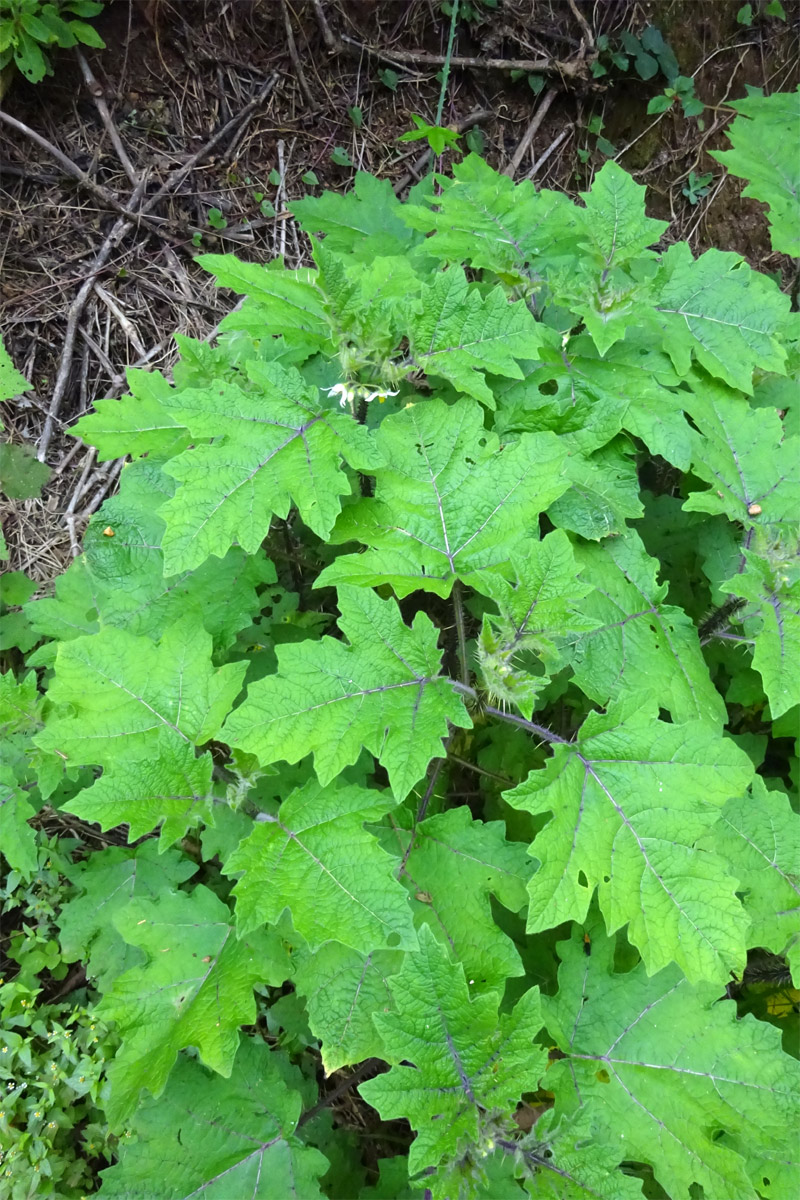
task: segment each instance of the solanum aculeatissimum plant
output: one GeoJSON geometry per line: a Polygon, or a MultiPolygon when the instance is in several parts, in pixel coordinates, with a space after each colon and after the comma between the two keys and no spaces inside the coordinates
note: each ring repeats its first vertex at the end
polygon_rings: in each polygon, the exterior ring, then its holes
{"type": "Polygon", "coordinates": [[[102,996],[98,1012],[121,1036],[105,1107],[112,1129],[134,1135],[104,1179],[102,1196],[346,1194],[335,1175],[353,1142],[301,1116],[316,1105],[315,1052],[327,1073],[377,1058],[391,1068],[359,1084],[359,1094],[383,1119],[406,1118],[414,1134],[407,1161],[383,1160],[379,1195],[635,1197],[646,1177],[672,1199],[785,1198],[800,1192],[793,1152],[799,1069],[774,1026],[738,1011],[726,992],[757,948],[798,968],[798,820],[782,787],[790,768],[785,741],[800,704],[797,398],[791,387],[799,320],[775,282],[732,253],[665,243],[666,224],[646,216],[644,188],[609,161],[579,201],[511,181],[472,156],[399,203],[388,184],[360,174],[350,195],[305,199],[292,207],[313,241],[314,267],[294,270],[211,255],[201,260],[220,285],[247,297],[211,347],[182,337],[173,383],[154,372],[130,371],[130,396],[101,402],[74,429],[105,458],[129,455],[119,492],[90,523],[83,554],[27,615],[44,641],[29,665],[52,670],[44,701],[28,677],[23,732],[32,733],[42,796],[61,786],[66,810],[105,828],[128,823],[131,842],[158,829],[163,877],[153,875],[151,843],[91,854],[63,919],[102,996]],[[546,1109],[527,1134],[513,1115],[522,1100],[546,1109]],[[315,1053],[291,1062],[283,1021],[315,1053]],[[255,1033],[256,991],[272,1035],[255,1033]]]}

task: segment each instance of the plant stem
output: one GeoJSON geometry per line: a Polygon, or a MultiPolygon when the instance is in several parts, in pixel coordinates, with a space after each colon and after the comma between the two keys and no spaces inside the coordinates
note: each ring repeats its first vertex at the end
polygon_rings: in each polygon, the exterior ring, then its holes
{"type": "Polygon", "coordinates": [[[461,683],[469,686],[469,675],[463,607],[463,598],[460,581],[456,580],[451,594],[453,599],[458,642],[458,655],[461,683]]]}
{"type": "MultiPolygon", "coordinates": [[[[529,732],[534,734],[549,744],[569,744],[569,740],[558,735],[546,728],[515,714],[507,712],[502,709],[489,705],[484,705],[483,712],[524,729],[529,732]]],[[[474,699],[478,699],[478,694],[474,688],[451,679],[452,685],[457,691],[474,699]]]]}
{"type": "Polygon", "coordinates": [[[453,0],[450,29],[444,64],[442,70],[442,81],[435,122],[437,126],[441,125],[444,103],[448,82],[457,20],[460,0],[453,0]]]}

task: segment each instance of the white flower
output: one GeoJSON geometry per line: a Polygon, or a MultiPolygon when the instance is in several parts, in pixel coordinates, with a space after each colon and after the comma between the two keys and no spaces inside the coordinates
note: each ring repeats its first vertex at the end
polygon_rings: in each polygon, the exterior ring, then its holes
{"type": "Polygon", "coordinates": [[[350,389],[343,383],[339,383],[328,389],[326,393],[330,396],[339,395],[340,399],[340,406],[344,407],[348,404],[352,406],[355,393],[354,389],[350,389]]]}
{"type": "Polygon", "coordinates": [[[354,400],[356,396],[362,398],[366,404],[378,399],[381,403],[389,396],[395,396],[399,392],[386,389],[369,392],[361,385],[354,385],[350,387],[343,383],[339,383],[326,390],[329,396],[339,395],[341,407],[350,406],[352,410],[354,400]]]}
{"type": "Polygon", "coordinates": [[[376,391],[364,395],[364,399],[366,403],[370,403],[377,398],[382,404],[388,396],[394,396],[398,394],[398,391],[386,390],[376,391]]]}

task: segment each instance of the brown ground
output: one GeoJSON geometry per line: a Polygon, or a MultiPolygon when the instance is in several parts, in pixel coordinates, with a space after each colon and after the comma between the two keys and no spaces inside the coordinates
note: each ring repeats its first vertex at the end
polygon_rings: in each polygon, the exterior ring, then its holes
{"type": "MultiPolygon", "coordinates": [[[[87,51],[89,84],[73,51],[57,52],[54,77],[35,87],[17,77],[1,110],[51,142],[70,162],[66,164],[0,116],[0,331],[15,362],[34,390],[1,408],[7,435],[17,442],[38,442],[51,412],[52,435],[45,455],[54,472],[41,500],[0,501],[0,514],[11,551],[11,565],[47,584],[77,550],[87,518],[114,486],[118,464],[97,465],[92,452],[64,432],[97,398],[121,392],[127,365],[169,367],[174,358],[173,331],[206,337],[232,303],[215,292],[193,258],[201,250],[228,251],[262,262],[283,251],[289,266],[303,261],[308,247],[284,206],[310,189],[301,177],[311,169],[324,187],[346,189],[354,170],[330,160],[339,146],[357,166],[392,179],[399,191],[417,177],[420,143],[396,144],[414,112],[433,122],[440,91],[439,66],[423,56],[444,54],[450,22],[438,0],[112,0],[96,23],[107,44],[106,51],[87,51]],[[146,202],[230,121],[233,127],[152,207],[147,223],[133,222],[98,270],[97,256],[138,182],[146,202]],[[228,227],[216,231],[207,223],[210,208],[220,209],[228,227]],[[400,77],[394,92],[378,76],[389,66],[400,77]],[[256,192],[274,204],[278,216],[263,216],[256,192]],[[357,128],[347,111],[356,105],[364,118],[357,128]]],[[[480,59],[478,67],[456,66],[451,73],[443,120],[458,125],[478,112],[488,161],[503,167],[513,156],[550,87],[556,93],[514,176],[521,179],[551,150],[536,175],[537,186],[583,191],[604,159],[587,127],[598,115],[623,164],[650,188],[650,212],[671,221],[671,236],[688,239],[697,253],[712,245],[741,252],[754,265],[792,280],[786,261],[771,253],[761,204],[740,200],[740,188],[705,152],[721,145],[731,111],[707,109],[705,131],[677,112],[647,118],[646,103],[665,83],[614,74],[595,81],[589,71],[595,37],[655,23],[671,43],[684,75],[695,74],[696,92],[709,106],[742,97],[747,83],[773,91],[793,89],[800,78],[800,0],[783,0],[787,21],[760,15],[749,28],[737,23],[738,0],[499,0],[496,8],[470,0],[475,19],[459,22],[455,53],[480,59]],[[544,88],[535,96],[526,76],[486,67],[486,58],[545,60],[544,88]],[[681,194],[690,170],[715,172],[711,190],[695,207],[681,194]]]]}

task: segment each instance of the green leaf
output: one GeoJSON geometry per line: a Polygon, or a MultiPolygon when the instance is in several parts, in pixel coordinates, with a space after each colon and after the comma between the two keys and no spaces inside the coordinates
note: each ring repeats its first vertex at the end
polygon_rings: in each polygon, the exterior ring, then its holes
{"type": "Polygon", "coordinates": [[[800,447],[800,437],[786,438],[778,413],[768,408],[750,408],[745,399],[704,378],[694,382],[694,394],[688,407],[697,430],[693,459],[693,472],[709,485],[708,490],[691,492],[684,504],[685,510],[724,514],[731,520],[748,527],[795,525],[800,507],[800,483],[796,469],[800,447]]]}
{"type": "Polygon", "coordinates": [[[236,938],[226,905],[208,889],[200,885],[190,893],[161,893],[156,900],[135,898],[114,916],[114,925],[127,943],[143,951],[144,961],[117,977],[96,1010],[104,1020],[115,1021],[123,1042],[108,1072],[112,1092],[105,1106],[110,1125],[117,1128],[133,1114],[144,1086],[156,1099],[162,1094],[180,1049],[194,1045],[203,1063],[226,1078],[230,1077],[239,1040],[239,1025],[254,1023],[256,1011],[253,987],[274,975],[270,962],[272,948],[264,934],[258,932],[239,942],[236,938]]]}
{"type": "Polygon", "coordinates": [[[336,146],[330,154],[331,161],[336,165],[353,168],[354,164],[350,156],[344,148],[336,146]]]}
{"type": "Polygon", "coordinates": [[[586,208],[579,210],[583,237],[582,246],[592,254],[599,266],[606,270],[622,265],[639,256],[649,247],[658,241],[668,227],[668,223],[646,217],[644,209],[645,187],[635,183],[630,175],[615,162],[608,162],[596,173],[590,192],[580,194],[586,208]]]}
{"type": "Polygon", "coordinates": [[[327,940],[335,940],[363,954],[383,948],[415,949],[417,944],[410,910],[402,888],[393,875],[394,861],[364,828],[364,821],[381,817],[396,804],[389,795],[354,785],[335,784],[323,787],[314,779],[285,798],[276,817],[263,812],[254,830],[229,857],[223,871],[228,875],[241,875],[235,886],[237,927],[241,935],[266,922],[276,922],[285,908],[290,909],[293,925],[314,951],[327,940]]]}
{"type": "Polygon", "coordinates": [[[516,445],[501,446],[495,436],[484,429],[482,412],[478,403],[466,399],[451,407],[436,399],[412,406],[382,421],[375,440],[386,466],[376,469],[376,496],[345,508],[330,539],[335,543],[360,541],[371,548],[364,553],[341,556],[319,576],[316,586],[344,583],[372,586],[389,582],[400,598],[420,588],[447,597],[458,577],[471,581],[476,572],[497,571],[515,547],[537,528],[538,516],[568,485],[564,475],[566,457],[552,433],[525,434],[516,445]]]}
{"type": "Polygon", "coordinates": [[[31,390],[31,386],[21,373],[17,371],[9,354],[0,339],[0,403],[31,390]]]}
{"type": "Polygon", "coordinates": [[[586,1107],[582,1107],[569,1117],[557,1116],[553,1108],[545,1112],[536,1123],[530,1136],[536,1139],[528,1151],[521,1149],[519,1154],[532,1176],[525,1178],[526,1193],[536,1200],[632,1200],[643,1195],[641,1180],[623,1173],[619,1163],[621,1152],[603,1142],[596,1134],[586,1107]]]}
{"type": "Polygon", "coordinates": [[[250,329],[257,337],[263,337],[267,330],[273,335],[281,333],[294,339],[302,337],[309,345],[330,350],[330,332],[325,315],[324,297],[316,285],[316,272],[306,269],[286,271],[279,262],[265,266],[243,262],[231,255],[200,255],[197,261],[216,278],[217,286],[229,288],[248,297],[240,311],[229,314],[220,324],[220,332],[238,329],[250,329]]]}
{"type": "Polygon", "coordinates": [[[95,29],[91,26],[82,21],[76,20],[70,20],[68,23],[70,32],[77,41],[85,45],[98,49],[106,49],[106,44],[95,29]]]}
{"type": "Polygon", "coordinates": [[[712,375],[748,394],[753,392],[752,375],[755,366],[770,371],[784,372],[785,351],[780,344],[778,334],[789,312],[789,300],[770,279],[755,272],[737,255],[710,249],[695,261],[686,242],[671,245],[662,261],[662,267],[656,282],[661,284],[656,310],[663,330],[664,344],[680,375],[687,374],[693,356],[712,375]]]}
{"type": "Polygon", "coordinates": [[[746,569],[721,585],[722,591],[748,600],[757,606],[755,610],[745,610],[740,617],[747,635],[754,639],[753,666],[761,675],[773,718],[777,718],[800,702],[800,680],[797,669],[800,653],[800,576],[791,562],[797,555],[796,546],[783,550],[787,561],[778,565],[745,550],[746,569]]]}
{"type": "Polygon", "coordinates": [[[353,190],[344,195],[327,191],[319,197],[307,197],[291,203],[289,207],[303,229],[310,234],[325,234],[325,247],[340,254],[353,254],[360,260],[405,254],[419,239],[403,220],[403,207],[395,195],[388,180],[379,180],[363,171],[355,175],[353,190]]]}
{"type": "Polygon", "coordinates": [[[32,83],[38,83],[47,75],[53,73],[48,59],[35,40],[20,28],[14,47],[13,57],[16,65],[22,74],[32,83]]]}
{"type": "Polygon", "coordinates": [[[14,771],[4,763],[0,765],[0,846],[3,857],[11,869],[20,873],[23,878],[29,879],[35,875],[38,865],[36,833],[28,822],[35,814],[35,810],[28,800],[24,791],[18,787],[14,771]]]}
{"type": "Polygon", "coordinates": [[[306,998],[310,1029],[320,1041],[323,1066],[328,1075],[347,1065],[383,1055],[383,1044],[372,1021],[372,1013],[393,1011],[394,1006],[388,978],[400,969],[404,956],[404,951],[378,950],[365,955],[331,940],[324,944],[313,954],[305,950],[296,951],[292,959],[294,967],[293,981],[298,993],[306,998]]]}
{"type": "Polygon", "coordinates": [[[51,472],[47,464],[37,461],[33,447],[26,444],[17,444],[5,442],[0,445],[0,490],[8,499],[28,499],[40,496],[43,488],[49,480],[51,472]]]}
{"type": "Polygon", "coordinates": [[[695,625],[681,608],[664,603],[669,585],[655,583],[660,563],[646,554],[637,533],[630,530],[624,538],[609,539],[603,546],[581,546],[575,550],[583,581],[596,589],[578,603],[579,610],[595,627],[574,637],[571,658],[576,680],[586,694],[602,706],[628,691],[651,687],[676,722],[701,721],[719,729],[726,720],[726,708],[708,676],[695,625]]]}
{"type": "Polygon", "coordinates": [[[462,729],[472,724],[450,682],[440,674],[441,657],[436,647],[437,633],[427,615],[418,612],[411,629],[405,626],[394,600],[381,600],[372,592],[343,585],[339,590],[340,611],[339,626],[350,645],[330,637],[277,647],[278,673],[251,684],[245,701],[226,722],[225,737],[228,742],[255,755],[263,765],[282,759],[294,764],[312,750],[319,781],[324,787],[347,766],[355,762],[363,744],[387,769],[395,797],[402,800],[424,773],[431,758],[440,756],[448,720],[462,729]]]}
{"type": "Polygon", "coordinates": [[[529,883],[528,930],[537,932],[569,919],[584,921],[595,887],[609,933],[628,923],[628,937],[640,953],[650,974],[676,961],[689,979],[726,981],[730,971],[743,969],[747,917],[735,893],[735,884],[722,857],[695,848],[717,821],[728,798],[743,793],[754,772],[748,757],[731,742],[701,724],[672,725],[654,719],[654,704],[641,694],[601,715],[589,714],[575,742],[554,746],[551,760],[505,797],[510,804],[534,814],[553,813],[529,850],[542,864],[529,883]]]}
{"type": "Polygon", "coordinates": [[[412,1174],[454,1158],[462,1141],[477,1141],[484,1111],[500,1110],[510,1116],[523,1092],[535,1091],[546,1064],[546,1052],[532,1042],[541,1027],[539,989],[528,990],[511,1013],[498,1017],[495,992],[470,1000],[462,965],[451,962],[446,947],[437,942],[429,928],[420,929],[420,952],[406,956],[401,972],[390,981],[397,1012],[376,1014],[374,1020],[393,1070],[360,1085],[359,1093],[387,1119],[406,1117],[417,1134],[409,1153],[409,1169],[412,1174]]]}
{"type": "Polygon", "coordinates": [[[382,83],[393,92],[397,91],[397,86],[399,81],[399,77],[397,73],[389,68],[378,70],[378,76],[382,83]]]}
{"type": "Polygon", "coordinates": [[[143,953],[126,943],[114,925],[115,915],[134,899],[156,900],[160,893],[175,891],[181,883],[196,873],[197,865],[175,851],[159,853],[156,842],[148,840],[135,847],[113,847],[92,853],[85,861],[75,864],[70,873],[70,880],[80,893],[62,907],[58,916],[61,951],[66,962],[82,961],[88,977],[96,981],[99,992],[107,991],[117,976],[143,959],[143,953]]]}
{"type": "Polygon", "coordinates": [[[71,802],[84,818],[105,821],[107,827],[124,821],[140,832],[147,832],[163,818],[166,822],[161,844],[168,844],[205,812],[210,789],[211,757],[195,758],[194,749],[214,737],[240,688],[246,665],[240,662],[213,669],[210,662],[211,638],[191,617],[171,626],[158,645],[111,626],[94,635],[60,644],[49,695],[55,707],[45,729],[34,741],[43,749],[55,751],[69,762],[100,765],[106,770],[101,779],[71,802]]]}
{"type": "Polygon", "coordinates": [[[196,756],[194,746],[177,742],[169,733],[161,733],[151,741],[151,757],[142,761],[127,761],[124,770],[111,767],[88,788],[84,789],[65,806],[66,810],[107,830],[127,822],[130,843],[160,826],[159,848],[166,849],[202,820],[213,824],[212,759],[208,753],[196,756]]]}
{"type": "MultiPolygon", "coordinates": [[[[726,132],[733,149],[710,151],[711,156],[721,162],[731,174],[749,181],[742,194],[767,203],[772,246],[775,251],[800,258],[800,165],[789,149],[795,139],[800,112],[800,89],[792,93],[776,93],[770,96],[750,96],[731,105],[739,114],[726,132]]],[[[780,12],[772,14],[785,18],[782,7],[780,12]]]]}
{"type": "Polygon", "coordinates": [[[771,1176],[778,1196],[795,1195],[799,1181],[794,1147],[800,1089],[800,1064],[780,1050],[780,1032],[748,1015],[738,1020],[733,1002],[721,1001],[719,984],[692,985],[672,966],[649,979],[642,964],[622,975],[612,971],[613,945],[593,930],[590,957],[585,956],[581,930],[576,930],[570,943],[563,943],[558,996],[543,998],[544,1020],[561,1053],[547,1071],[547,1086],[556,1093],[556,1111],[573,1116],[582,1106],[590,1117],[595,1137],[620,1158],[652,1164],[656,1179],[673,1200],[687,1200],[699,1184],[708,1200],[755,1196],[763,1186],[761,1176],[771,1176]]]}
{"type": "Polygon", "coordinates": [[[630,454],[625,452],[631,448],[628,439],[621,436],[589,457],[582,455],[569,434],[562,438],[571,456],[567,459],[566,474],[572,486],[548,508],[548,515],[553,523],[593,541],[627,532],[627,519],[640,517],[643,511],[635,467],[630,454]]]}
{"type": "Polygon", "coordinates": [[[564,531],[554,530],[539,542],[528,542],[523,553],[511,557],[511,582],[497,573],[485,572],[475,585],[496,602],[499,612],[484,618],[484,632],[479,640],[478,658],[484,686],[495,701],[513,703],[529,720],[540,691],[547,681],[547,675],[538,676],[516,664],[525,655],[536,656],[544,665],[546,671],[554,672],[564,664],[561,649],[571,634],[594,627],[594,621],[580,616],[575,603],[591,592],[591,586],[580,582],[571,544],[564,531]]]}
{"type": "Polygon", "coordinates": [[[288,1195],[310,1200],[323,1197],[317,1181],[327,1168],[327,1160],[317,1149],[303,1145],[296,1134],[302,1104],[300,1072],[279,1051],[271,1050],[258,1038],[242,1037],[230,1077],[223,1079],[203,1068],[196,1060],[181,1057],[160,1100],[145,1100],[132,1119],[133,1141],[121,1140],[119,1162],[103,1172],[102,1197],[128,1200],[133,1195],[151,1200],[183,1200],[196,1194],[220,1198],[246,1195],[251,1200],[284,1200],[288,1195]]]}
{"type": "Polygon", "coordinates": [[[424,119],[412,113],[410,118],[418,128],[414,130],[406,132],[398,137],[397,141],[402,142],[426,140],[434,154],[438,156],[442,154],[447,147],[455,147],[461,135],[451,128],[426,123],[424,119]]]}
{"type": "Polygon", "coordinates": [[[463,270],[454,267],[436,275],[432,283],[424,288],[422,294],[422,312],[409,321],[408,335],[412,368],[450,381],[457,390],[474,397],[494,409],[494,398],[484,378],[485,372],[517,379],[524,378],[516,359],[535,359],[546,336],[541,325],[537,324],[523,302],[510,303],[501,287],[494,287],[484,298],[476,288],[470,288],[463,270]]]}
{"type": "Polygon", "coordinates": [[[724,856],[737,876],[745,910],[752,923],[749,938],[750,943],[782,955],[798,944],[798,916],[800,910],[800,817],[792,809],[788,796],[777,790],[768,791],[762,778],[756,775],[748,794],[731,798],[723,808],[720,820],[705,840],[708,848],[724,856]]]}
{"type": "Polygon", "coordinates": [[[188,450],[167,462],[166,471],[183,485],[160,510],[167,526],[162,542],[165,570],[170,574],[193,569],[212,554],[222,558],[234,542],[252,555],[269,532],[272,514],[285,518],[294,499],[305,522],[322,538],[328,534],[340,509],[340,497],[350,492],[350,482],[342,469],[342,458],[357,469],[370,469],[378,462],[371,436],[348,415],[334,411],[294,368],[286,370],[277,363],[250,363],[247,370],[256,387],[252,392],[221,381],[206,389],[190,389],[170,395],[168,402],[175,416],[197,439],[216,439],[188,450]]]}
{"type": "Polygon", "coordinates": [[[148,639],[113,628],[60,645],[48,697],[57,708],[37,742],[44,748],[56,748],[72,760],[114,767],[121,758],[129,762],[145,760],[154,750],[154,739],[163,732],[177,745],[200,745],[215,736],[241,685],[245,664],[229,664],[214,670],[210,661],[211,639],[191,618],[169,628],[158,647],[148,639]],[[69,711],[57,712],[60,705],[69,711]]]}
{"type": "Polygon", "coordinates": [[[433,234],[426,240],[425,249],[441,261],[453,263],[468,262],[476,269],[489,269],[508,283],[535,278],[535,272],[551,266],[578,252],[579,219],[577,207],[564,195],[547,191],[537,192],[529,180],[516,184],[508,177],[495,171],[479,156],[471,154],[453,168],[454,182],[446,181],[442,194],[429,196],[428,203],[438,206],[433,210],[408,203],[402,207],[401,218],[416,230],[433,234]]]}
{"type": "Polygon", "coordinates": [[[129,369],[126,375],[130,393],[118,400],[109,399],[95,401],[94,412],[84,416],[72,426],[70,432],[98,449],[98,461],[104,461],[129,455],[133,458],[153,454],[161,458],[167,458],[184,450],[191,440],[187,429],[176,421],[164,403],[173,391],[165,378],[158,372],[129,369]]]}
{"type": "Polygon", "coordinates": [[[524,968],[514,943],[501,930],[494,919],[490,896],[514,913],[526,905],[526,883],[532,867],[523,843],[507,841],[502,821],[477,822],[464,806],[428,818],[415,828],[413,835],[402,834],[402,842],[412,842],[402,875],[411,893],[417,928],[427,925],[436,937],[449,948],[464,969],[471,996],[502,988],[506,978],[523,974],[524,968]]]}
{"type": "MultiPolygon", "coordinates": [[[[122,472],[120,490],[92,519],[83,538],[84,551],[56,581],[55,596],[30,602],[25,611],[37,633],[64,641],[113,625],[156,640],[179,618],[191,615],[212,635],[215,649],[227,648],[263,605],[256,590],[259,585],[275,582],[275,569],[262,555],[246,556],[239,548],[230,549],[221,561],[207,561],[196,569],[165,578],[161,541],[165,525],[156,510],[176,492],[176,485],[152,457],[130,464],[122,472]]],[[[48,654],[56,649],[53,645],[42,652],[48,654]]]]}

